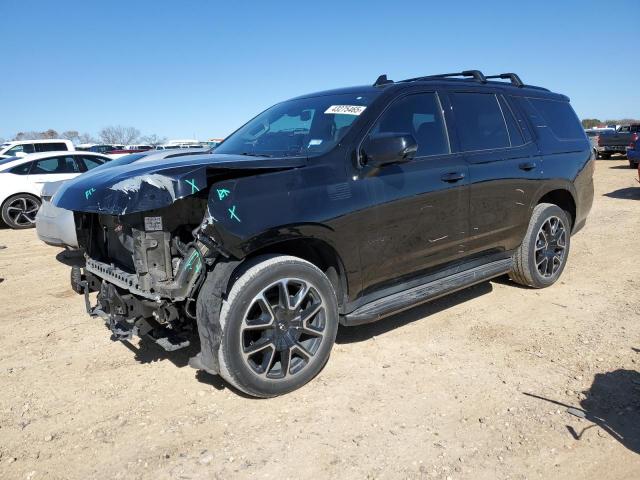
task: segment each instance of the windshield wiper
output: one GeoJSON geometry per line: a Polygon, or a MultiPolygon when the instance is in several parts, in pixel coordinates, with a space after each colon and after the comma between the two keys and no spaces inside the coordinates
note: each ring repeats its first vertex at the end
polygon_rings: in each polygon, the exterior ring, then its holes
{"type": "Polygon", "coordinates": [[[245,152],[241,152],[240,155],[248,156],[265,157],[269,158],[273,156],[272,155],[263,153],[257,153],[245,152]]]}

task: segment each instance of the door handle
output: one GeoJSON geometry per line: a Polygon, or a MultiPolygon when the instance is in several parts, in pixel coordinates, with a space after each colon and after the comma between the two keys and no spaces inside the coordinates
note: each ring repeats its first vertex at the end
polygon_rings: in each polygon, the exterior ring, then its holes
{"type": "Polygon", "coordinates": [[[462,172],[449,172],[451,173],[446,173],[441,176],[441,180],[445,182],[452,183],[456,182],[464,178],[465,174],[462,172]]]}
{"type": "Polygon", "coordinates": [[[519,164],[519,167],[521,170],[528,171],[532,170],[536,168],[536,166],[535,162],[524,162],[519,164]]]}

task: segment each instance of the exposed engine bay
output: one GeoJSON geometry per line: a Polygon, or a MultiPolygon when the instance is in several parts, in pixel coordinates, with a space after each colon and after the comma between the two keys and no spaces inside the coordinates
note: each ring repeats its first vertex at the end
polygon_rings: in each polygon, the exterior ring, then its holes
{"type": "Polygon", "coordinates": [[[208,266],[213,265],[220,255],[220,249],[210,237],[204,232],[210,220],[206,220],[207,199],[193,196],[180,200],[166,208],[119,216],[90,213],[75,213],[79,244],[85,249],[85,266],[80,287],[85,296],[89,314],[103,318],[112,332],[114,339],[125,340],[135,335],[148,337],[167,350],[174,350],[189,345],[186,333],[195,330],[195,300],[208,266]],[[96,305],[90,307],[89,292],[98,292],[96,305]]]}

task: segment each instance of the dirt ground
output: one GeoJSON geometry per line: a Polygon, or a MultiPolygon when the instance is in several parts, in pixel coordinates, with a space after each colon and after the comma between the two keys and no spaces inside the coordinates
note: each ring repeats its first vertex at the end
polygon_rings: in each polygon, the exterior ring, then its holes
{"type": "Polygon", "coordinates": [[[313,382],[292,394],[269,400],[251,400],[226,387],[218,377],[200,374],[185,365],[190,352],[165,354],[153,346],[112,342],[102,323],[85,315],[83,300],[69,289],[69,268],[56,260],[58,250],[38,242],[34,231],[0,231],[0,307],[0,479],[174,478],[271,478],[570,479],[640,479],[640,187],[625,160],[602,160],[597,163],[595,203],[587,225],[572,241],[569,263],[559,283],[545,290],[522,289],[504,279],[488,282],[375,324],[341,329],[329,364],[313,382]],[[568,413],[567,407],[574,407],[585,419],[568,413]]]}

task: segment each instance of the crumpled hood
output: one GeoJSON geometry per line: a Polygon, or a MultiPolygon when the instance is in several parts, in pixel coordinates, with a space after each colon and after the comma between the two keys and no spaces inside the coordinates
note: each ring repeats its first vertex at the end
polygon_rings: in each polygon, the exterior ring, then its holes
{"type": "Polygon", "coordinates": [[[120,215],[151,210],[168,206],[177,200],[194,194],[207,187],[207,175],[216,171],[231,170],[279,170],[300,167],[306,165],[306,158],[300,157],[268,158],[240,155],[214,154],[190,155],[160,160],[148,161],[140,160],[131,164],[97,169],[81,175],[63,185],[53,198],[54,205],[68,210],[115,215],[120,215]]]}

